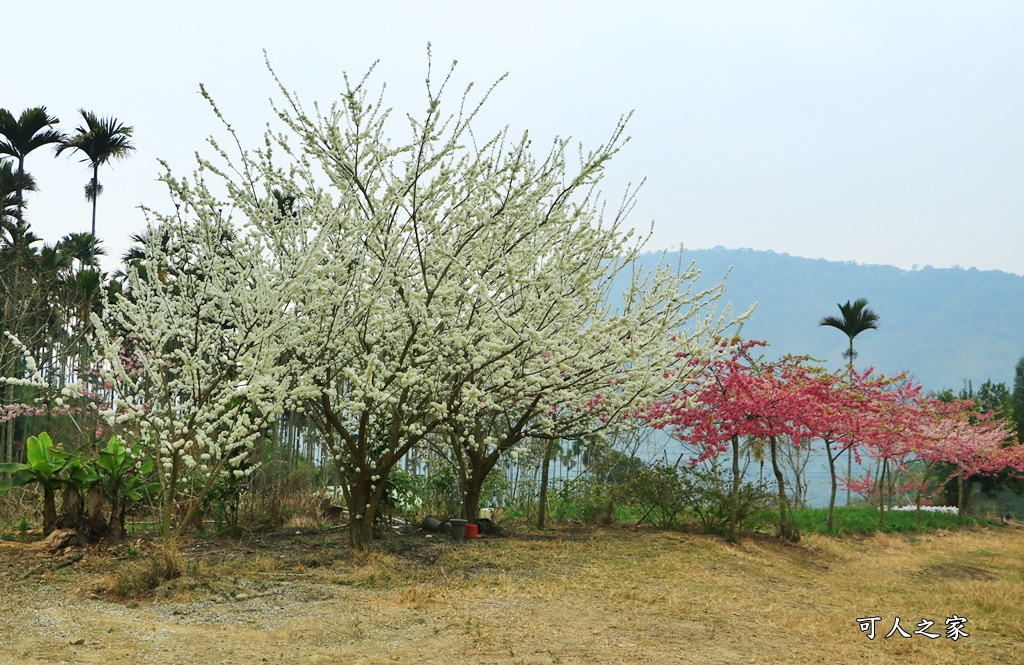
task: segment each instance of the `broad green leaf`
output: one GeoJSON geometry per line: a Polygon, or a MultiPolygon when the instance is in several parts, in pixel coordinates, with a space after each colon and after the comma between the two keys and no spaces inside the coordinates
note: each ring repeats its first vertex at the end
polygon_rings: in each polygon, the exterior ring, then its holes
{"type": "Polygon", "coordinates": [[[26,484],[38,480],[35,474],[28,470],[23,470],[16,473],[9,478],[0,482],[0,496],[2,496],[8,491],[14,487],[26,484]]]}
{"type": "Polygon", "coordinates": [[[27,439],[26,446],[26,457],[29,464],[34,464],[40,462],[45,461],[45,456],[43,450],[43,445],[41,441],[38,437],[32,436],[27,439]]]}

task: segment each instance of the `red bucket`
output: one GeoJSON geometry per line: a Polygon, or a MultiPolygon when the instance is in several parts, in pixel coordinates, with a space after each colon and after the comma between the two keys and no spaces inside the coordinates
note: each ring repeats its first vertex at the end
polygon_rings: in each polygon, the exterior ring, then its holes
{"type": "Polygon", "coordinates": [[[466,524],[465,529],[464,537],[468,539],[471,538],[481,538],[483,537],[479,534],[478,525],[471,522],[466,524]]]}

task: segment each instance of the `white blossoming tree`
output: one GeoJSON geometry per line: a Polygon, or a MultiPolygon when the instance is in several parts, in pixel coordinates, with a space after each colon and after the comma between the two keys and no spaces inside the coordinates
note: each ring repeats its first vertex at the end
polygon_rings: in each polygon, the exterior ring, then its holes
{"type": "Polygon", "coordinates": [[[369,74],[355,84],[347,78],[339,103],[309,111],[278,81],[284,102],[275,107],[282,129],[268,129],[262,149],[246,151],[225,122],[240,151],[233,156],[213,141],[218,159],[202,161],[204,172],[219,174],[231,209],[262,239],[262,254],[278,274],[276,282],[295,286],[279,321],[263,327],[277,332],[275,369],[291,377],[291,394],[319,423],[346,490],[353,547],[368,544],[391,471],[415,445],[447,435],[486,452],[486,460],[471,472],[483,476],[526,431],[556,433],[560,421],[606,416],[652,396],[668,385],[683,356],[704,356],[712,336],[728,324],[712,310],[719,289],[697,294],[688,291],[695,272],[666,270],[634,282],[623,306],[614,311],[608,300],[611,283],[637,250],[620,226],[633,201],[631,193],[609,218],[595,188],[606,164],[625,142],[623,118],[607,142],[568,165],[566,140],[556,140],[544,158],[535,158],[527,135],[514,141],[505,130],[485,141],[477,140],[471,126],[489,92],[472,104],[468,87],[454,115],[441,111],[441,95],[453,76],[450,69],[439,87],[428,76],[426,106],[420,117],[407,116],[409,139],[397,145],[390,143],[390,112],[369,91],[369,74]],[[474,421],[514,413],[514,425],[499,440],[471,435],[474,421]]]}
{"type": "MultiPolygon", "coordinates": [[[[710,354],[712,341],[734,322],[728,309],[719,314],[715,306],[724,285],[705,290],[695,289],[696,268],[663,265],[651,275],[621,274],[637,253],[617,231],[618,217],[612,229],[598,230],[578,222],[538,244],[538,270],[512,287],[491,284],[492,301],[501,303],[493,313],[512,327],[498,333],[516,342],[508,360],[468,376],[444,431],[460,482],[464,518],[477,519],[484,482],[501,457],[532,439],[554,440],[595,434],[608,427],[620,430],[639,424],[631,413],[675,387],[697,379],[710,354]],[[630,281],[622,304],[615,308],[607,297],[617,279],[630,281]]],[[[503,268],[515,271],[515,262],[503,268]]],[[[510,247],[505,257],[516,251],[510,247]]]]}
{"type": "Polygon", "coordinates": [[[125,290],[105,312],[103,320],[94,319],[105,358],[101,371],[118,398],[106,415],[117,429],[147,444],[162,486],[161,529],[166,537],[189,525],[218,479],[252,473],[250,453],[266,422],[280,412],[288,391],[277,365],[277,346],[285,308],[290,302],[290,288],[264,260],[261,240],[223,217],[223,206],[206,187],[199,172],[195,183],[164,176],[178,211],[171,215],[156,215],[158,224],[147,236],[160,240],[146,244],[145,258],[128,266],[125,290]],[[130,373],[121,362],[127,349],[137,363],[130,373]]]}

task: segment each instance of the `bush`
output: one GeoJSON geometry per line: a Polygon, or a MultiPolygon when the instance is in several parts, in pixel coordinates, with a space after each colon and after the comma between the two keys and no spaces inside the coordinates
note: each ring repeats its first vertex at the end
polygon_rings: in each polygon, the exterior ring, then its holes
{"type": "Polygon", "coordinates": [[[649,522],[658,528],[673,528],[678,525],[680,518],[694,501],[694,483],[689,475],[678,467],[658,463],[636,470],[627,481],[620,486],[624,502],[631,507],[640,515],[638,523],[649,522]]]}
{"type": "Polygon", "coordinates": [[[555,500],[551,508],[551,517],[555,522],[578,521],[590,524],[610,524],[619,517],[616,510],[617,494],[615,486],[606,484],[580,483],[568,482],[555,493],[555,500]]]}
{"type": "MultiPolygon", "coordinates": [[[[732,480],[728,472],[712,467],[671,466],[657,463],[634,473],[621,487],[623,501],[639,514],[638,524],[646,521],[659,528],[673,528],[679,525],[684,516],[690,515],[698,522],[705,533],[721,533],[726,529],[730,515],[730,493],[732,480]]],[[[765,482],[741,484],[738,498],[737,513],[737,528],[750,527],[758,516],[772,505],[773,496],[765,482]]]]}
{"type": "MultiPolygon", "coordinates": [[[[690,471],[692,487],[691,510],[701,523],[705,533],[724,533],[727,529],[730,516],[730,508],[732,480],[730,473],[723,469],[691,467],[690,471]]],[[[742,482],[739,488],[737,507],[737,529],[751,528],[758,516],[774,505],[775,496],[765,481],[755,482],[742,482]]]]}

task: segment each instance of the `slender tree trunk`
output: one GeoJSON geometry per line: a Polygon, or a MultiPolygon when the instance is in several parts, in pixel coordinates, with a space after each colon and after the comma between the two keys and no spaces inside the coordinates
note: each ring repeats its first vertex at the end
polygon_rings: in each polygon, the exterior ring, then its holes
{"type": "Polygon", "coordinates": [[[18,156],[18,174],[19,176],[17,184],[17,198],[16,203],[18,211],[17,216],[17,224],[24,224],[24,202],[23,198],[24,168],[24,154],[18,156]]]}
{"type": "Polygon", "coordinates": [[[777,444],[776,439],[773,435],[769,440],[772,465],[778,488],[780,517],[779,524],[779,532],[781,537],[792,542],[798,542],[800,539],[799,531],[795,524],[788,519],[788,503],[786,497],[783,473],[778,465],[777,456],[777,444]]]}
{"type": "Polygon", "coordinates": [[[921,507],[924,489],[932,467],[932,464],[927,464],[926,468],[916,492],[915,500],[916,514],[916,521],[919,526],[921,524],[922,516],[922,512],[921,507]]]}
{"type": "Polygon", "coordinates": [[[964,514],[966,510],[967,499],[965,489],[965,482],[962,474],[958,474],[958,524],[963,524],[964,514]]]}
{"type": "MultiPolygon", "coordinates": [[[[176,486],[178,474],[178,460],[175,459],[171,469],[171,477],[167,480],[163,488],[162,497],[161,532],[165,539],[169,539],[171,534],[171,521],[172,513],[176,491],[176,486]]],[[[162,474],[163,470],[157,465],[158,473],[162,474]]]]}
{"type": "MultiPolygon", "coordinates": [[[[3,424],[2,437],[3,458],[0,461],[9,462],[15,462],[13,444],[15,425],[15,419],[11,418],[3,424]]],[[[4,388],[4,403],[9,406],[14,402],[14,385],[6,385],[4,388]]]]}
{"type": "Polygon", "coordinates": [[[98,195],[99,195],[98,189],[99,185],[98,180],[98,164],[94,164],[93,182],[92,187],[93,187],[92,206],[92,217],[91,232],[94,238],[95,237],[96,229],[96,211],[98,195]]]}
{"type": "Polygon", "coordinates": [[[846,501],[846,505],[848,508],[851,504],[851,490],[849,482],[852,478],[852,472],[853,450],[852,445],[847,453],[847,478],[846,501]]]}
{"type": "Polygon", "coordinates": [[[730,494],[730,503],[729,508],[730,512],[727,539],[730,542],[734,543],[738,541],[738,509],[740,484],[741,480],[739,463],[740,445],[738,435],[732,435],[732,478],[733,482],[730,494]]]}
{"type": "MultiPolygon", "coordinates": [[[[848,482],[852,479],[853,445],[851,445],[848,451],[847,460],[847,476],[846,505],[848,508],[851,504],[851,489],[848,482]]],[[[853,363],[854,356],[853,337],[849,337],[849,349],[848,379],[852,387],[853,363]]]]}
{"type": "Polygon", "coordinates": [[[549,468],[554,445],[554,440],[550,439],[546,446],[541,469],[541,482],[538,500],[539,506],[536,528],[540,530],[545,528],[545,524],[547,508],[547,495],[549,479],[549,468]]]}
{"type": "Polygon", "coordinates": [[[834,512],[837,489],[837,481],[835,463],[835,459],[832,454],[831,446],[830,442],[826,439],[825,444],[830,473],[830,497],[827,518],[827,528],[830,533],[834,528],[834,512]]]}
{"type": "Polygon", "coordinates": [[[887,471],[887,458],[883,459],[881,475],[879,477],[879,499],[880,521],[880,526],[884,526],[885,505],[886,501],[885,490],[885,483],[887,471]]]}

